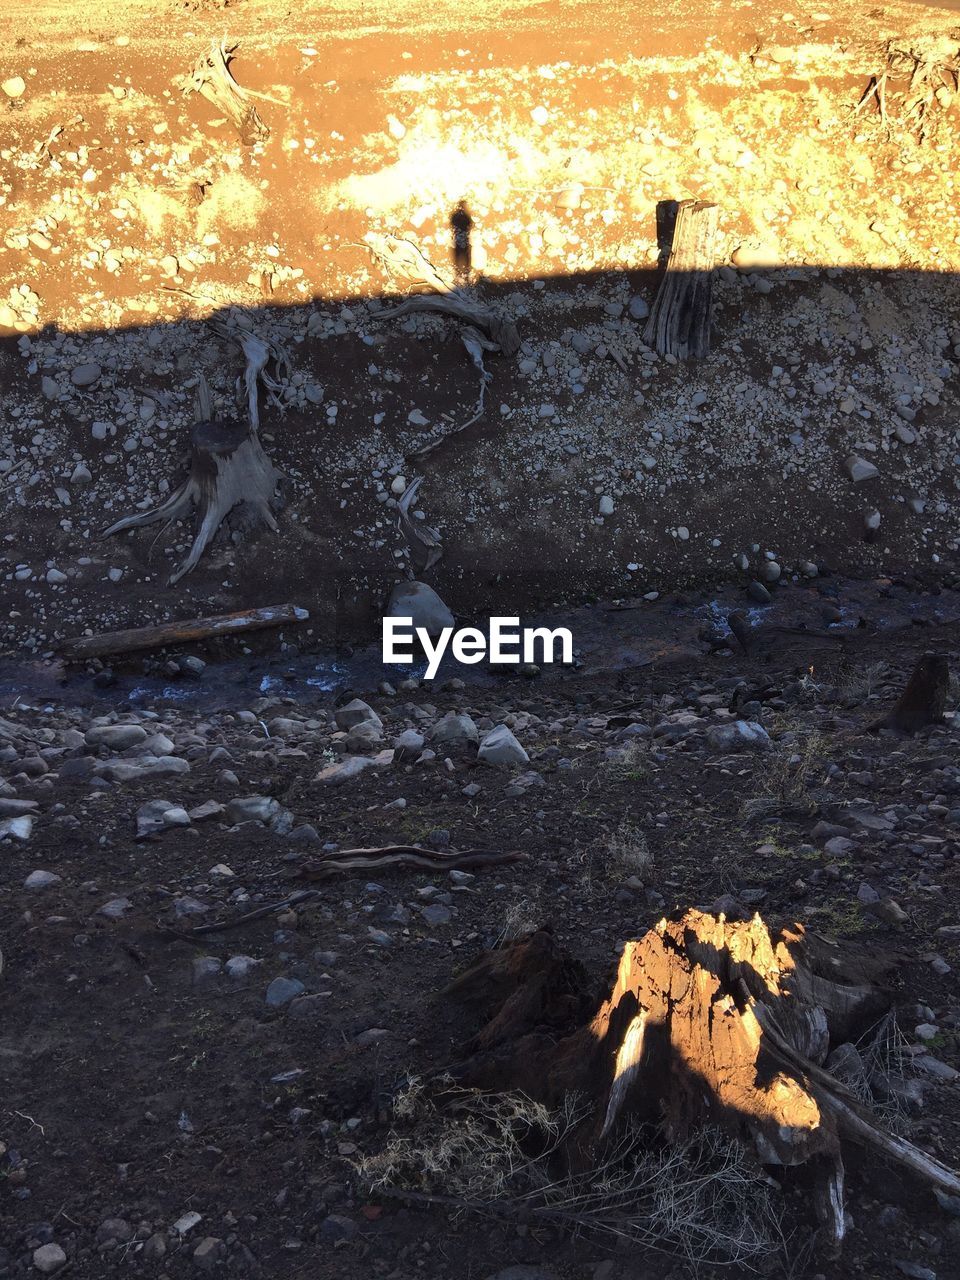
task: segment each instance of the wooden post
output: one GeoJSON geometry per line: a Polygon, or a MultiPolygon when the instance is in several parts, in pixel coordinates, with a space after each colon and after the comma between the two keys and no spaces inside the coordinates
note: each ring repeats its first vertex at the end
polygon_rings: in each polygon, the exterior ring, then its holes
{"type": "Polygon", "coordinates": [[[665,201],[658,204],[658,236],[662,247],[669,245],[669,256],[652,311],[644,332],[644,340],[662,355],[672,355],[678,359],[704,358],[709,354],[712,299],[712,288],[718,213],[718,205],[696,200],[686,200],[681,202],[665,201]]]}

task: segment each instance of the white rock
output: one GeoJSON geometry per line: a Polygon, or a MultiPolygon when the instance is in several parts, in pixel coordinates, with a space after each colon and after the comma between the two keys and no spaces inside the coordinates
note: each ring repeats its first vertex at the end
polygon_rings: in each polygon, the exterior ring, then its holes
{"type": "Polygon", "coordinates": [[[598,511],[601,516],[605,516],[613,514],[614,510],[614,502],[611,496],[605,495],[600,498],[598,511]]]}
{"type": "Polygon", "coordinates": [[[22,815],[0,821],[0,839],[8,836],[21,840],[28,840],[32,831],[33,817],[22,815]]]}
{"type": "Polygon", "coordinates": [[[340,785],[354,778],[367,769],[383,769],[393,762],[394,753],[392,749],[387,749],[372,757],[364,756],[346,756],[338,763],[329,766],[321,771],[315,778],[315,782],[322,785],[340,785]]]}
{"type": "Polygon", "coordinates": [[[0,88],[7,97],[11,99],[15,99],[19,98],[24,94],[26,87],[26,83],[22,76],[17,75],[9,78],[0,83],[0,88]]]}
{"type": "Polygon", "coordinates": [[[38,1247],[33,1251],[32,1260],[34,1268],[43,1274],[50,1275],[54,1274],[62,1268],[67,1262],[67,1255],[61,1246],[55,1243],[49,1243],[38,1247]]]}
{"type": "Polygon", "coordinates": [[[737,720],[732,722],[711,727],[706,734],[707,745],[713,750],[725,753],[752,750],[767,750],[773,745],[763,725],[752,721],[737,720]]]}
{"type": "Polygon", "coordinates": [[[118,751],[142,744],[147,738],[146,730],[139,724],[123,723],[94,726],[87,730],[84,741],[89,745],[96,746],[103,745],[111,750],[118,751]]]}

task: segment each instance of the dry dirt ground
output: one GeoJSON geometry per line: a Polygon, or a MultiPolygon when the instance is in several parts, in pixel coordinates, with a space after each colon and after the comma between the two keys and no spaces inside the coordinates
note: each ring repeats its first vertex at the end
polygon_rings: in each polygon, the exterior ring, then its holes
{"type": "MultiPolygon", "coordinates": [[[[960,780],[955,719],[905,741],[863,733],[930,646],[957,660],[960,248],[957,156],[959,15],[923,6],[630,5],[292,5],[270,0],[133,0],[106,5],[0,4],[0,237],[0,699],[0,1277],[60,1270],[84,1280],[113,1275],[487,1279],[632,1280],[689,1275],[682,1222],[669,1254],[517,1215],[478,1217],[371,1186],[357,1167],[389,1141],[392,1093],[404,1079],[451,1061],[476,1020],[435,994],[480,947],[547,919],[602,985],[619,946],[668,911],[721,896],[900,957],[897,1032],[865,1056],[893,1124],[949,1164],[959,1149],[960,780]],[[395,496],[414,474],[445,551],[430,580],[461,616],[623,599],[618,617],[570,612],[594,645],[580,673],[377,690],[380,674],[342,651],[336,691],[313,671],[335,640],[357,642],[408,562],[395,496]],[[291,363],[275,402],[261,394],[262,441],[282,475],[277,534],[222,534],[189,577],[166,585],[192,534],[187,525],[100,538],[117,516],[158,502],[181,480],[198,374],[226,412],[244,364],[213,318],[282,343],[291,363]],[[248,648],[202,651],[235,663],[165,685],[172,657],[60,685],[50,655],[67,635],[287,600],[310,608],[311,622],[248,648]],[[720,205],[714,354],[691,367],[659,359],[642,338],[657,286],[656,203],[696,196],[720,205]],[[402,236],[452,279],[452,215],[463,201],[471,219],[468,294],[516,322],[523,345],[513,357],[487,353],[486,413],[420,462],[411,455],[472,417],[481,384],[454,320],[377,314],[410,290],[371,255],[381,235],[402,236]],[[406,871],[338,881],[309,903],[189,944],[168,933],[281,900],[310,848],[398,842],[519,850],[524,860],[458,881],[406,871]],[[370,700],[385,723],[376,751],[413,729],[427,745],[337,787],[314,781],[348,747],[332,716],[348,690],[370,700]],[[177,79],[220,37],[241,40],[232,67],[271,133],[254,147],[177,79]],[[509,771],[478,764],[475,745],[431,743],[447,710],[512,727],[531,759],[509,771]],[[775,597],[755,656],[727,649],[707,588],[726,579],[727,607],[763,580],[775,597]],[[720,755],[705,732],[734,713],[765,725],[769,750],[720,755]],[[163,830],[136,840],[137,812],[147,801],[169,801],[163,830]],[[894,54],[884,105],[859,99],[894,54]],[[292,1002],[268,1005],[267,988],[280,977],[302,984],[292,1002]],[[852,456],[878,473],[854,482],[852,456]],[[773,631],[774,615],[809,632],[773,631]]],[[[774,1193],[790,1242],[754,1265],[775,1275],[958,1277],[957,1205],[850,1153],[850,1239],[840,1262],[812,1254],[802,1178],[774,1193]]]]}

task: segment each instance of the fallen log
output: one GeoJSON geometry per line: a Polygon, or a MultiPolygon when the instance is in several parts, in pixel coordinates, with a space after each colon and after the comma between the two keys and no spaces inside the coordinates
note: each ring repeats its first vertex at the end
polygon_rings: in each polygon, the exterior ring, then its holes
{"type": "Polygon", "coordinates": [[[946,656],[927,651],[918,661],[897,704],[888,714],[869,726],[871,732],[884,728],[901,733],[911,734],[927,726],[943,722],[949,681],[949,668],[946,656]]]}
{"type": "Polygon", "coordinates": [[[240,42],[229,44],[223,40],[213,40],[207,53],[200,56],[189,74],[179,77],[181,93],[199,92],[232,122],[245,146],[266,141],[270,131],[261,119],[254,104],[250,100],[251,96],[266,97],[242,88],[233,77],[228,67],[240,42]]]}
{"type": "Polygon", "coordinates": [[[446,1074],[459,1088],[521,1094],[546,1107],[557,1108],[573,1095],[583,1100],[583,1117],[564,1140],[563,1160],[570,1169],[602,1166],[626,1129],[640,1124],[678,1144],[709,1128],[723,1129],[762,1165],[809,1166],[817,1185],[816,1204],[831,1246],[838,1249],[844,1235],[842,1142],[849,1140],[895,1161],[948,1194],[960,1191],[960,1175],[903,1139],[884,1132],[867,1107],[823,1066],[831,1049],[859,1038],[891,1002],[879,983],[896,963],[849,952],[795,924],[773,929],[759,917],[737,922],[692,909],[624,945],[614,985],[591,1018],[580,1021],[589,993],[580,968],[543,929],[485,956],[447,989],[483,1006],[487,1020],[446,1074]]]}
{"type": "Polygon", "coordinates": [[[435,871],[445,871],[507,864],[520,861],[524,855],[515,851],[489,851],[477,849],[458,851],[439,851],[420,846],[395,845],[389,846],[335,850],[312,859],[298,867],[296,874],[298,878],[310,880],[326,879],[339,872],[365,871],[393,867],[418,868],[435,871]]]}
{"type": "Polygon", "coordinates": [[[671,355],[678,359],[705,358],[710,353],[713,276],[717,230],[718,206],[704,201],[687,200],[679,202],[665,201],[657,209],[662,223],[670,223],[675,209],[675,220],[671,234],[666,227],[663,238],[670,243],[669,257],[644,334],[644,341],[662,355],[671,355]]]}
{"type": "Polygon", "coordinates": [[[284,604],[149,626],[96,635],[78,637],[62,642],[61,653],[66,659],[76,661],[189,643],[306,621],[310,616],[307,610],[294,605],[284,604]]]}

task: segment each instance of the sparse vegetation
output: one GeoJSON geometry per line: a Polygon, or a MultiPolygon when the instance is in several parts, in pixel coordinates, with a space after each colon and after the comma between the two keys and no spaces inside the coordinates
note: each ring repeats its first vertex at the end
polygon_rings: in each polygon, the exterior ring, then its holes
{"type": "Polygon", "coordinates": [[[420,1080],[413,1080],[399,1096],[395,1109],[396,1128],[381,1153],[358,1160],[356,1170],[371,1193],[438,1201],[482,1214],[554,1222],[613,1241],[677,1250],[694,1269],[707,1262],[753,1272],[785,1247],[780,1199],[771,1180],[761,1173],[737,1143],[718,1130],[706,1129],[683,1143],[668,1143],[654,1130],[629,1125],[595,1165],[585,1172],[556,1169],[551,1159],[583,1118],[575,1097],[560,1111],[551,1112],[520,1094],[491,1094],[448,1087],[441,1090],[439,1104],[420,1080]]]}

